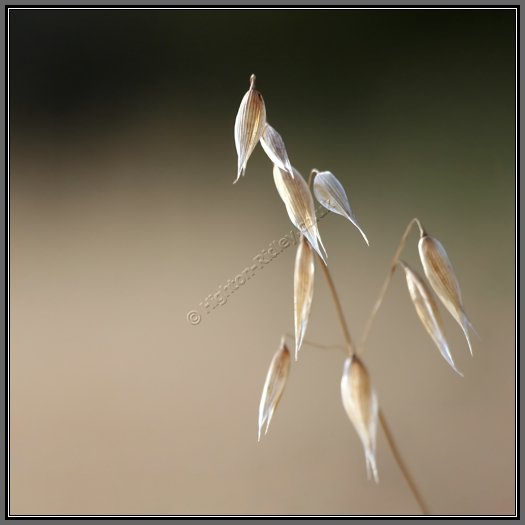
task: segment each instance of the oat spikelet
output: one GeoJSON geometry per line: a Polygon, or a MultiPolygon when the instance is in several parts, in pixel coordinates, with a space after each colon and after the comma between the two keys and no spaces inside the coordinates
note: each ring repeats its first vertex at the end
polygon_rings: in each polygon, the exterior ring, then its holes
{"type": "Polygon", "coordinates": [[[262,96],[255,88],[255,83],[256,77],[252,74],[250,78],[250,88],[243,98],[240,105],[235,121],[234,134],[235,142],[238,158],[238,170],[237,177],[234,183],[238,181],[239,177],[244,174],[247,162],[253,150],[259,141],[263,133],[266,120],[266,111],[264,101],[262,96]]]}
{"type": "Polygon", "coordinates": [[[319,203],[329,210],[345,217],[358,229],[368,246],[370,244],[364,232],[351,209],[346,193],[342,185],[336,177],[330,171],[324,171],[316,174],[314,179],[313,188],[314,194],[319,203]]]}
{"type": "Polygon", "coordinates": [[[435,300],[429,288],[420,276],[404,262],[400,260],[400,264],[405,272],[406,280],[409,293],[418,315],[424,327],[438,348],[442,356],[453,369],[461,376],[463,376],[454,363],[444,333],[444,326],[435,300]]]}
{"type": "Polygon", "coordinates": [[[266,423],[265,435],[267,432],[275,410],[280,400],[284,390],[290,367],[290,354],[283,337],[279,349],[275,354],[271,362],[265,381],[259,407],[258,430],[258,441],[260,441],[262,428],[266,423]]]}
{"type": "Polygon", "coordinates": [[[313,198],[310,191],[307,183],[301,174],[294,168],[292,168],[294,176],[274,165],[273,172],[275,184],[279,194],[285,205],[290,219],[294,225],[306,238],[312,247],[326,263],[326,253],[319,234],[313,198]]]}
{"type": "Polygon", "coordinates": [[[426,276],[433,289],[446,308],[458,323],[462,329],[467,341],[472,356],[472,347],[468,331],[469,327],[473,328],[464,310],[461,292],[455,273],[447,254],[442,244],[435,238],[425,233],[420,239],[418,245],[420,257],[424,270],[426,276]]]}
{"type": "Polygon", "coordinates": [[[267,123],[266,124],[260,141],[264,150],[271,161],[281,169],[289,173],[294,176],[293,171],[285,146],[283,139],[277,131],[267,123]]]}
{"type": "Polygon", "coordinates": [[[307,327],[313,295],[314,287],[314,271],[315,267],[314,260],[314,252],[304,236],[301,237],[296,254],[294,274],[294,310],[295,332],[295,359],[297,360],[299,350],[300,350],[307,327]]]}
{"type": "Polygon", "coordinates": [[[376,442],[378,415],[378,403],[376,394],[372,387],[368,373],[362,361],[354,355],[345,360],[343,373],[341,381],[341,392],[343,405],[360,438],[364,448],[368,478],[372,477],[378,483],[378,475],[376,463],[376,442]]]}

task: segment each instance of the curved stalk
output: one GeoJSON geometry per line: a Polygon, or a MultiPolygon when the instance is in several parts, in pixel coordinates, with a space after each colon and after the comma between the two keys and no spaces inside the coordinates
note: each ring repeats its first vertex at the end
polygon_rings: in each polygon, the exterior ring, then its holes
{"type": "Polygon", "coordinates": [[[418,218],[414,218],[408,224],[402,237],[391,263],[389,271],[380,292],[377,300],[366,322],[360,344],[361,353],[362,353],[374,319],[383,301],[400,257],[408,236],[414,224],[417,224],[421,236],[425,235],[425,231],[422,226],[418,218]]]}
{"type": "Polygon", "coordinates": [[[313,177],[318,173],[319,173],[317,169],[313,168],[311,171],[308,178],[308,186],[310,189],[310,191],[312,191],[312,187],[313,177]]]}
{"type": "Polygon", "coordinates": [[[393,455],[404,477],[416,500],[424,515],[430,514],[427,506],[420,493],[416,484],[402,458],[385,418],[383,411],[379,408],[379,420],[382,428],[392,452],[393,455]]]}
{"type": "Polygon", "coordinates": [[[336,307],[338,317],[340,322],[349,356],[352,357],[355,355],[355,348],[353,343],[339,298],[334,284],[330,273],[327,266],[319,255],[317,254],[318,259],[321,266],[322,267],[336,307]]]}

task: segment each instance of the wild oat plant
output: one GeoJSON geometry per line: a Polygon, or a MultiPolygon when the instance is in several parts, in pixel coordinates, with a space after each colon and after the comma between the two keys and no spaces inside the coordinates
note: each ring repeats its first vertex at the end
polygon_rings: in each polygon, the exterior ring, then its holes
{"type": "MultiPolygon", "coordinates": [[[[472,348],[469,332],[472,326],[465,312],[460,288],[448,256],[441,242],[426,232],[418,218],[414,218],[407,226],[392,261],[385,281],[365,326],[360,344],[356,346],[351,337],[336,289],[327,265],[327,253],[320,236],[314,208],[314,198],[325,208],[348,219],[359,230],[368,246],[368,239],[352,211],[345,190],[337,178],[329,171],[311,170],[308,181],[292,166],[281,135],[267,122],[266,107],[262,96],[255,86],[256,76],[251,74],[249,89],[242,99],[235,122],[234,134],[238,160],[236,183],[245,172],[248,159],[259,142],[273,164],[274,182],[292,223],[301,233],[295,260],[294,280],[295,361],[304,342],[313,296],[316,255],[330,289],[344,337],[346,357],[343,366],[341,381],[342,404],[362,443],[364,449],[368,479],[379,480],[376,456],[376,438],[378,425],[382,427],[393,454],[422,512],[428,514],[428,509],[398,449],[380,406],[369,374],[361,356],[367,337],[396,269],[401,269],[404,273],[410,298],[421,322],[445,360],[456,373],[462,375],[454,363],[444,332],[443,322],[433,292],[460,326],[466,338],[471,354],[472,348]],[[400,258],[408,236],[415,224],[419,231],[418,251],[426,280],[400,258]]],[[[273,357],[265,381],[259,407],[258,436],[260,441],[263,428],[266,433],[283,393],[292,361],[284,335],[279,348],[273,357]]]]}

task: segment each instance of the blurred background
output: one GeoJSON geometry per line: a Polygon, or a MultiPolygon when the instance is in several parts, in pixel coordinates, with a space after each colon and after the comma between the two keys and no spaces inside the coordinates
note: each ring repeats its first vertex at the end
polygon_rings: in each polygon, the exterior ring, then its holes
{"type": "MultiPolygon", "coordinates": [[[[10,10],[10,73],[11,443],[11,513],[18,514],[411,514],[420,512],[380,431],[378,437],[379,485],[367,481],[362,446],[341,405],[339,384],[344,357],[340,351],[303,346],[267,436],[257,444],[258,403],[268,366],[283,333],[293,332],[293,248],[288,248],[215,309],[203,310],[204,300],[253,263],[252,259],[293,228],[274,186],[270,163],[259,146],[249,161],[246,176],[234,186],[237,162],[233,136],[235,115],[253,72],[266,103],[268,120],[281,134],[293,163],[305,176],[313,168],[332,171],[346,187],[352,207],[371,242],[368,249],[356,229],[340,216],[328,215],[319,227],[353,336],[358,341],[404,228],[415,215],[446,247],[462,286],[466,309],[479,333],[472,358],[458,326],[442,308],[452,353],[465,378],[457,376],[441,357],[416,316],[402,274],[396,275],[370,334],[364,356],[383,409],[407,463],[434,514],[513,514],[515,501],[515,227],[515,11],[504,10],[175,10],[10,10]],[[186,316],[195,309],[202,322],[192,326],[186,316]]],[[[323,344],[340,344],[343,339],[326,285],[319,271],[306,339],[323,344]]],[[[410,237],[402,257],[419,271],[416,232],[410,237]]]]}

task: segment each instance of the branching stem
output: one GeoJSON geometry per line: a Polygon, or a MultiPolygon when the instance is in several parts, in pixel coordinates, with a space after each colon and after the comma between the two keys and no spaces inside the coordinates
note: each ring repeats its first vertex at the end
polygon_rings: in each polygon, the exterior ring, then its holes
{"type": "MultiPolygon", "coordinates": [[[[401,456],[399,449],[388,426],[382,410],[380,408],[379,413],[379,420],[388,442],[395,460],[418,504],[424,514],[429,514],[428,509],[420,493],[418,488],[401,456]]],[[[339,320],[343,333],[348,353],[351,358],[356,354],[355,349],[335,286],[328,268],[319,255],[317,255],[321,266],[323,270],[335,304],[339,320]]],[[[417,222],[422,236],[424,232],[418,219],[413,219],[408,226],[406,230],[392,264],[394,270],[403,247],[404,243],[413,224],[417,222]]],[[[388,280],[382,292],[383,296],[389,281],[388,280]]],[[[391,268],[390,275],[394,272],[391,268]]]]}
{"type": "Polygon", "coordinates": [[[359,348],[364,352],[364,347],[374,319],[384,299],[385,295],[394,273],[408,236],[414,224],[417,224],[421,236],[425,235],[425,231],[422,226],[418,218],[414,218],[409,222],[401,239],[390,266],[389,271],[380,292],[377,300],[366,322],[359,348]]]}

